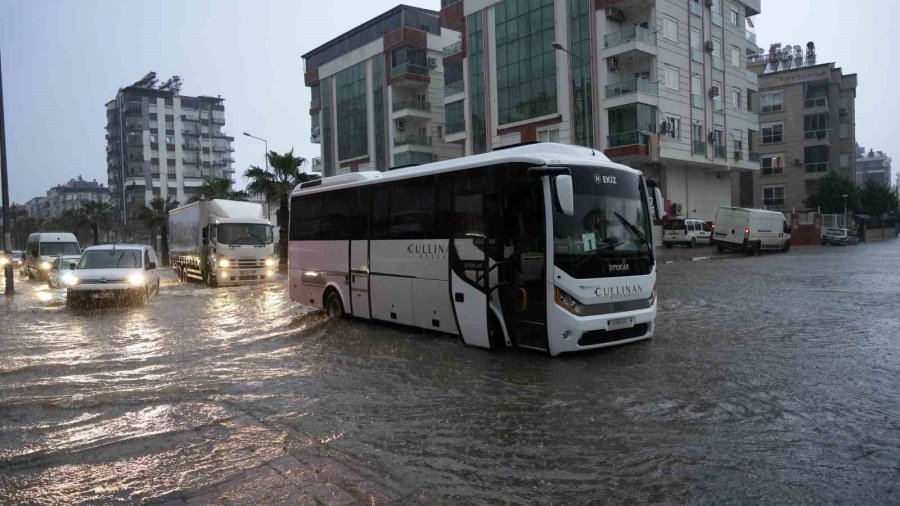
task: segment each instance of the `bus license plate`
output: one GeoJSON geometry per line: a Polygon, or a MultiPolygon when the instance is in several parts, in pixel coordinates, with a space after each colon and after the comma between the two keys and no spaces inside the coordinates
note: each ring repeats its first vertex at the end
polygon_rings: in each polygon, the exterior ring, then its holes
{"type": "Polygon", "coordinates": [[[628,317],[626,318],[613,319],[608,321],[608,330],[616,330],[634,327],[634,317],[628,317]]]}

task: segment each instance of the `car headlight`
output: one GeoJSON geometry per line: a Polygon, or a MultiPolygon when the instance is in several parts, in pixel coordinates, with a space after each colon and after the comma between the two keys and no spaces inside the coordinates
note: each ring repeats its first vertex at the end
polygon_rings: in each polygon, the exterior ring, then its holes
{"type": "Polygon", "coordinates": [[[221,268],[227,268],[230,266],[230,262],[227,258],[223,258],[219,260],[218,265],[221,268]]]}
{"type": "Polygon", "coordinates": [[[44,261],[42,263],[41,261],[40,268],[43,270],[50,270],[52,266],[52,265],[50,262],[44,261]]]}
{"type": "Polygon", "coordinates": [[[0,257],[0,267],[4,267],[5,266],[9,263],[9,259],[5,257],[0,257]]]}
{"type": "Polygon", "coordinates": [[[559,306],[571,313],[575,315],[575,311],[578,304],[576,300],[571,296],[562,290],[556,287],[554,287],[555,300],[558,306],[559,306]]]}
{"type": "Polygon", "coordinates": [[[271,258],[266,258],[265,262],[265,266],[267,267],[271,267],[274,266],[275,262],[273,258],[269,257],[271,258]]]}
{"type": "Polygon", "coordinates": [[[137,273],[130,275],[127,279],[128,283],[134,285],[140,285],[144,284],[146,278],[143,273],[137,273]]]}
{"type": "Polygon", "coordinates": [[[78,277],[71,273],[65,273],[61,279],[62,283],[68,286],[72,286],[77,285],[79,281],[78,277]]]}

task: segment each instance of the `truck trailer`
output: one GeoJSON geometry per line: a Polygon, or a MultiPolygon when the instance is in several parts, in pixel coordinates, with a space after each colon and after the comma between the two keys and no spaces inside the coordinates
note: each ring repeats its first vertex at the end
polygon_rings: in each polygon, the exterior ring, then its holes
{"type": "Polygon", "coordinates": [[[209,286],[246,284],[263,282],[274,275],[276,262],[274,257],[273,228],[265,213],[263,205],[259,203],[214,199],[195,202],[172,210],[169,214],[168,222],[169,252],[173,268],[183,282],[190,278],[201,280],[209,286]]]}

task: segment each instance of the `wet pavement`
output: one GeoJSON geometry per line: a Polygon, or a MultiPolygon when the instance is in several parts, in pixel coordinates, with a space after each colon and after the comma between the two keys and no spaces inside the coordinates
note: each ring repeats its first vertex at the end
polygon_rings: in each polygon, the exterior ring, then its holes
{"type": "Polygon", "coordinates": [[[130,502],[259,504],[440,503],[818,503],[897,504],[900,494],[900,241],[847,247],[811,247],[757,257],[730,256],[713,261],[661,264],[659,329],[651,341],[596,352],[553,358],[520,350],[496,353],[465,347],[455,338],[398,327],[352,321],[331,322],[286,298],[283,283],[212,290],[167,279],[159,296],[144,308],[110,308],[74,313],[64,308],[64,293],[17,279],[20,295],[0,302],[0,503],[130,502]]]}

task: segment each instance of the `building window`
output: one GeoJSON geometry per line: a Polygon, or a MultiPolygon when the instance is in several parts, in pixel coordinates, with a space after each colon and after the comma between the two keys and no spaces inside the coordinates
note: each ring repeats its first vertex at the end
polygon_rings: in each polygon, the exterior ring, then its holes
{"type": "Polygon", "coordinates": [[[153,144],[158,144],[158,136],[154,134],[151,134],[150,137],[150,143],[153,144]]]}
{"type": "Polygon", "coordinates": [[[677,21],[671,18],[667,17],[663,17],[663,36],[667,39],[677,43],[678,29],[678,25],[677,21]]]}
{"type": "Polygon", "coordinates": [[[741,90],[737,88],[732,88],[732,101],[735,109],[742,109],[742,94],[741,90]]]}
{"type": "Polygon", "coordinates": [[[664,120],[665,125],[665,136],[672,139],[680,139],[680,117],[672,115],[667,115],[664,120]]]}
{"type": "Polygon", "coordinates": [[[761,127],[761,140],[762,144],[770,144],[783,142],[783,123],[773,123],[761,127]]]}
{"type": "Polygon", "coordinates": [[[375,154],[374,167],[378,170],[382,171],[387,170],[390,166],[389,159],[389,151],[386,147],[388,131],[386,126],[388,121],[385,111],[385,95],[384,90],[386,82],[384,68],[385,55],[379,54],[372,59],[373,65],[373,81],[372,85],[373,93],[373,105],[375,148],[375,154]]]}
{"type": "Polygon", "coordinates": [[[840,153],[840,168],[843,169],[849,169],[850,167],[850,155],[846,153],[842,153],[841,155],[840,153]]]}
{"type": "Polygon", "coordinates": [[[828,168],[829,149],[828,145],[822,145],[818,146],[809,146],[804,148],[804,154],[805,170],[807,173],[826,172],[828,168]]]}
{"type": "Polygon", "coordinates": [[[712,39],[713,46],[712,57],[721,57],[722,53],[722,40],[714,37],[712,39]]]}
{"type": "Polygon", "coordinates": [[[627,145],[647,144],[647,132],[656,132],[657,124],[656,107],[644,104],[633,104],[625,106],[609,109],[608,114],[609,133],[608,144],[610,148],[627,145]]]}
{"type": "Polygon", "coordinates": [[[783,91],[774,91],[776,92],[760,93],[760,102],[761,112],[764,113],[777,112],[782,111],[783,103],[783,91]]]}
{"type": "Polygon", "coordinates": [[[827,114],[823,113],[818,114],[804,115],[804,127],[805,139],[810,140],[823,140],[827,138],[828,123],[827,114]]]}
{"type": "Polygon", "coordinates": [[[666,65],[664,71],[664,85],[668,88],[674,90],[679,90],[679,82],[680,78],[679,69],[676,67],[666,65]]]}
{"type": "Polygon", "coordinates": [[[547,115],[557,112],[556,53],[552,46],[554,39],[554,0],[537,0],[530,2],[522,2],[518,0],[506,0],[495,7],[497,51],[498,123],[505,124],[547,115]]]}
{"type": "Polygon", "coordinates": [[[367,117],[366,102],[366,62],[361,62],[336,74],[337,129],[338,159],[343,160],[364,156],[368,153],[367,117]]]}
{"type": "Polygon", "coordinates": [[[731,8],[729,14],[729,19],[730,23],[734,26],[739,26],[739,22],[740,20],[738,11],[733,8],[731,8]]]}
{"type": "Polygon", "coordinates": [[[827,106],[828,81],[823,81],[822,82],[808,83],[804,84],[804,108],[823,107],[827,106]]]}
{"type": "Polygon", "coordinates": [[[784,206],[784,186],[768,186],[763,188],[763,203],[764,207],[784,206]]]}
{"type": "Polygon", "coordinates": [[[731,48],[731,65],[735,67],[740,67],[741,65],[740,48],[733,46],[731,48]]]}
{"type": "MultiPolygon", "coordinates": [[[[500,146],[509,146],[521,143],[521,132],[515,132],[510,134],[500,135],[500,146]]],[[[545,140],[541,140],[540,132],[539,131],[538,136],[539,141],[544,142],[548,142],[545,140]]]]}
{"type": "MultiPolygon", "coordinates": [[[[591,98],[593,85],[591,73],[588,69],[582,77],[582,67],[575,58],[569,57],[570,66],[572,75],[574,118],[575,144],[586,146],[594,146],[593,117],[593,106],[591,98]]],[[[570,50],[582,60],[587,62],[591,60],[591,32],[590,25],[594,11],[589,3],[581,0],[569,0],[570,26],[570,50]]]]}
{"type": "Polygon", "coordinates": [[[559,142],[559,127],[548,127],[548,128],[537,129],[537,140],[540,142],[559,142]]]}
{"type": "Polygon", "coordinates": [[[166,129],[169,130],[174,130],[174,121],[166,121],[165,124],[166,129]]]}
{"type": "Polygon", "coordinates": [[[762,175],[778,175],[783,174],[783,168],[784,156],[780,154],[773,155],[768,155],[762,156],[760,160],[761,166],[761,171],[762,175]]]}
{"type": "Polygon", "coordinates": [[[175,140],[174,136],[166,136],[166,144],[169,145],[173,145],[175,144],[175,140]]]}
{"type": "Polygon", "coordinates": [[[464,101],[460,100],[449,104],[445,108],[445,131],[447,135],[465,131],[465,118],[464,101]]]}
{"type": "Polygon", "coordinates": [[[471,133],[472,139],[472,154],[484,153],[487,149],[487,135],[485,110],[484,73],[484,41],[482,12],[477,12],[468,16],[466,26],[468,39],[467,44],[469,72],[469,85],[470,95],[469,100],[471,133]]]}
{"type": "Polygon", "coordinates": [[[691,82],[692,94],[703,96],[702,82],[702,78],[700,74],[693,74],[691,77],[691,82]]]}

